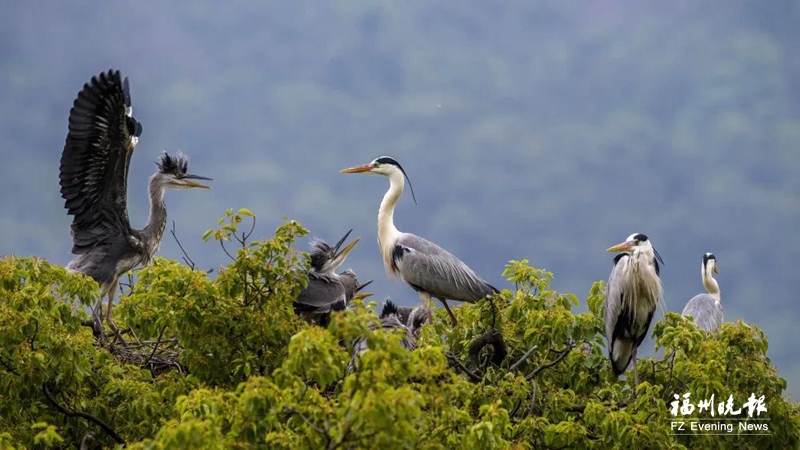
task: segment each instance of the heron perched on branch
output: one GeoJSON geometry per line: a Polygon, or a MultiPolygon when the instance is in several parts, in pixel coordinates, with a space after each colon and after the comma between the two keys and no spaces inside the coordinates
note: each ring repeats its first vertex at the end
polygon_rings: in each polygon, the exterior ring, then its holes
{"type": "Polygon", "coordinates": [[[138,266],[149,264],[160,245],[165,227],[167,214],[164,198],[166,189],[210,188],[193,180],[211,179],[187,173],[188,161],[184,155],[171,156],[165,153],[157,162],[157,169],[149,180],[150,213],[146,226],[139,230],[131,228],[126,205],[127,179],[130,159],[143,127],[132,115],[131,100],[127,78],[122,79],[119,71],[110,70],[92,78],[78,94],[70,111],[68,132],[60,163],[60,178],[61,192],[68,214],[73,216],[71,231],[73,242],[72,253],[79,255],[66,266],[69,271],[83,273],[93,278],[100,286],[100,298],[93,312],[96,322],[102,326],[102,298],[108,296],[107,321],[118,337],[119,332],[112,318],[113,303],[120,276],[138,266]]]}
{"type": "MultiPolygon", "coordinates": [[[[390,300],[386,300],[379,317],[381,322],[380,328],[390,330],[403,330],[403,336],[400,344],[407,350],[412,351],[416,349],[416,345],[414,336],[410,329],[404,324],[398,311],[398,307],[390,300]]],[[[356,368],[357,361],[360,355],[369,349],[367,341],[365,337],[358,337],[353,344],[353,353],[347,370],[352,373],[356,368]]]]}
{"type": "MultiPolygon", "coordinates": [[[[432,322],[432,297],[440,300],[447,311],[454,325],[458,322],[447,304],[447,299],[469,302],[474,302],[499,291],[479,276],[462,261],[446,250],[434,243],[413,234],[401,232],[395,227],[393,218],[395,206],[403,192],[405,182],[408,178],[400,164],[392,157],[382,156],[369,163],[342,170],[341,173],[359,173],[384,175],[389,178],[390,186],[381,203],[378,215],[378,243],[387,273],[390,277],[399,276],[417,292],[423,304],[430,309],[432,322]]],[[[409,185],[414,196],[413,189],[409,180],[409,185]]]]}
{"type": "Polygon", "coordinates": [[[638,386],[637,350],[647,334],[655,311],[662,298],[663,292],[659,275],[660,271],[659,262],[664,263],[647,236],[639,232],[631,235],[623,242],[608,249],[609,252],[620,252],[614,259],[614,267],[609,278],[607,287],[605,319],[605,328],[608,345],[609,355],[614,373],[618,376],[626,370],[632,359],[634,370],[634,387],[638,386]]]}
{"type": "Polygon", "coordinates": [[[719,286],[712,273],[719,273],[715,255],[711,253],[705,253],[702,260],[701,273],[703,284],[707,291],[707,294],[698,294],[689,301],[682,312],[682,316],[692,316],[698,327],[708,332],[710,332],[722,324],[723,320],[723,309],[721,305],[720,291],[719,286]]]}
{"type": "Polygon", "coordinates": [[[294,304],[295,312],[306,320],[312,321],[322,326],[328,326],[331,311],[340,311],[345,309],[351,300],[355,298],[365,298],[373,294],[358,292],[372,282],[359,284],[354,272],[350,270],[338,274],[334,271],[343,263],[350,252],[361,239],[358,238],[340,250],[342,245],[352,231],[352,228],[332,247],[323,240],[316,239],[311,242],[311,268],[308,274],[308,285],[299,295],[294,304]]]}

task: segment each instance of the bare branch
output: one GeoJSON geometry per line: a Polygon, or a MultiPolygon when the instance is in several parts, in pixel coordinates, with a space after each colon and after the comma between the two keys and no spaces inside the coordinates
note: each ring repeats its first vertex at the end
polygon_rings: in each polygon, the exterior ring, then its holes
{"type": "Polygon", "coordinates": [[[530,349],[516,362],[509,368],[510,371],[514,371],[522,364],[537,350],[538,346],[539,345],[535,345],[530,349]]]}
{"type": "Polygon", "coordinates": [[[497,329],[491,328],[490,330],[473,340],[468,349],[468,361],[472,364],[478,364],[478,356],[485,346],[491,346],[493,352],[491,356],[491,362],[495,365],[499,366],[505,358],[507,354],[506,344],[502,335],[497,329]]]}
{"type": "MultiPolygon", "coordinates": [[[[576,405],[572,405],[564,409],[564,411],[567,412],[583,413],[586,409],[586,405],[582,404],[578,404],[576,405]]],[[[629,405],[625,402],[615,403],[613,404],[609,402],[606,402],[602,404],[605,407],[611,407],[615,409],[623,409],[629,405]]]]}
{"type": "Polygon", "coordinates": [[[527,412],[527,416],[530,416],[533,412],[535,406],[537,390],[537,385],[535,379],[531,379],[532,387],[532,397],[530,406],[527,412]]]}
{"type": "Polygon", "coordinates": [[[164,325],[161,330],[158,337],[156,342],[150,355],[146,361],[143,365],[143,366],[147,366],[149,364],[157,350],[158,347],[161,342],[162,337],[167,325],[164,325]]]}
{"type": "Polygon", "coordinates": [[[94,423],[101,428],[118,443],[124,445],[125,441],[108,425],[96,417],[90,414],[78,411],[71,411],[63,407],[55,400],[46,384],[42,384],[42,390],[45,396],[52,406],[65,415],[71,417],[81,417],[94,423]]]}
{"type": "Polygon", "coordinates": [[[526,380],[531,380],[537,376],[541,371],[545,370],[554,366],[563,360],[575,346],[574,342],[570,341],[567,346],[564,350],[560,352],[559,356],[554,360],[539,367],[526,377],[526,380]]]}
{"type": "Polygon", "coordinates": [[[235,259],[228,251],[224,245],[224,241],[223,240],[219,240],[220,244],[224,252],[231,260],[236,261],[236,257],[235,259]]]}
{"type": "Polygon", "coordinates": [[[289,408],[284,408],[282,411],[283,414],[291,416],[292,415],[296,415],[302,419],[306,424],[316,431],[316,432],[330,441],[331,437],[328,432],[320,428],[312,422],[303,414],[299,411],[295,409],[289,408]]]}
{"type": "Polygon", "coordinates": [[[173,219],[172,224],[172,228],[170,231],[175,241],[179,247],[183,254],[183,259],[186,264],[193,270],[195,270],[196,266],[194,262],[188,254],[182,245],[177,236],[176,231],[175,221],[173,219]]]}
{"type": "Polygon", "coordinates": [[[474,382],[482,382],[483,378],[477,375],[471,371],[458,360],[454,355],[448,354],[447,358],[450,362],[454,364],[467,375],[474,382]]]}

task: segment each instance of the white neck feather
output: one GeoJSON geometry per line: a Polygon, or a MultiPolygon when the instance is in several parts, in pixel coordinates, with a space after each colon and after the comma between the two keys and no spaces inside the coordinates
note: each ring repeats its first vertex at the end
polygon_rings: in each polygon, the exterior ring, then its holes
{"type": "Polygon", "coordinates": [[[636,250],[626,262],[625,271],[630,271],[631,275],[624,277],[630,284],[622,291],[628,293],[622,301],[627,303],[627,307],[633,310],[645,310],[657,307],[661,301],[663,294],[663,290],[660,279],[655,270],[654,257],[653,251],[640,250],[636,250]],[[648,308],[641,308],[633,303],[633,298],[636,294],[640,301],[646,302],[648,308]]]}
{"type": "Polygon", "coordinates": [[[705,264],[701,269],[702,278],[704,286],[708,293],[710,295],[715,298],[719,301],[721,298],[719,286],[717,282],[713,277],[711,271],[707,270],[705,264]]]}
{"type": "Polygon", "coordinates": [[[392,255],[395,243],[400,234],[394,224],[393,217],[395,206],[403,192],[404,186],[403,174],[398,171],[391,171],[388,176],[390,182],[390,186],[383,199],[380,206],[378,216],[378,242],[380,250],[382,254],[387,275],[391,277],[395,274],[392,268],[392,255]]]}

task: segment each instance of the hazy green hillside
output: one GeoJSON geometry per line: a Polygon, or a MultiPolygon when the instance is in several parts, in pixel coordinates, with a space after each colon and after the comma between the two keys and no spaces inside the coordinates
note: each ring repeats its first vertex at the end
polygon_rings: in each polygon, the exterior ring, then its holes
{"type": "MultiPolygon", "coordinates": [[[[702,289],[699,277],[700,255],[711,250],[718,256],[725,317],[758,324],[770,338],[770,354],[795,395],[800,394],[800,359],[795,346],[800,284],[794,262],[800,260],[800,152],[800,5],[796,2],[731,1],[722,6],[695,2],[450,2],[284,2],[195,2],[185,7],[157,2],[115,3],[28,2],[5,6],[0,22],[0,134],[3,144],[0,185],[1,254],[41,255],[60,264],[70,260],[69,222],[58,193],[58,162],[72,99],[85,81],[103,69],[117,67],[131,78],[135,114],[145,128],[131,166],[129,206],[133,223],[144,224],[147,207],[145,184],[159,151],[181,149],[192,157],[192,171],[215,178],[213,192],[171,192],[166,199],[183,241],[201,267],[215,267],[223,261],[215,247],[198,239],[224,208],[246,206],[258,213],[260,234],[270,234],[283,215],[300,220],[317,236],[332,240],[351,228],[365,240],[347,262],[365,279],[373,278],[376,292],[405,304],[417,302],[416,295],[404,285],[387,281],[375,244],[375,216],[386,180],[340,175],[337,170],[389,153],[402,162],[414,184],[419,206],[403,198],[397,213],[397,227],[428,237],[454,252],[495,285],[506,288],[498,271],[509,260],[525,258],[556,273],[555,287],[581,295],[610,271],[610,256],[603,250],[634,232],[647,232],[666,261],[663,274],[668,309],[680,311],[687,300],[702,289]]],[[[179,249],[167,238],[161,254],[177,258],[179,249]]]]}

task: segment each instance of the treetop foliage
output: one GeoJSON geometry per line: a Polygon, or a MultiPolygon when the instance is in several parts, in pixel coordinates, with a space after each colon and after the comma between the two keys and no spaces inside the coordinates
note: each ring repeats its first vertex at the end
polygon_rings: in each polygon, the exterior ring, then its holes
{"type": "Polygon", "coordinates": [[[254,240],[239,227],[256,218],[248,210],[230,211],[204,238],[218,243],[231,260],[213,277],[188,265],[160,258],[137,273],[117,308],[120,325],[136,334],[126,347],[112,341],[103,346],[81,322],[97,298],[97,283],[38,258],[4,257],[0,267],[0,448],[75,448],[90,431],[97,445],[138,449],[318,448],[580,448],[797,448],[800,443],[800,408],[782,396],[786,386],[767,356],[768,340],[758,327],[740,322],[724,324],[718,332],[709,335],[675,313],[668,313],[652,329],[661,357],[639,360],[640,385],[635,397],[631,380],[615,378],[607,360],[603,330],[604,282],[596,281],[585,298],[589,312],[572,312],[582,299],[550,289],[552,274],[522,261],[510,261],[503,274],[514,286],[486,300],[454,309],[459,324],[453,327],[442,309],[435,310],[436,322],[424,326],[414,351],[404,349],[401,334],[377,327],[378,317],[370,306],[361,304],[335,316],[327,329],[306,324],[294,315],[291,303],[307,280],[308,257],[292,245],[308,232],[298,222],[286,220],[270,239],[254,240]],[[697,400],[715,395],[719,402],[731,396],[740,404],[752,394],[765,396],[771,436],[670,435],[671,402],[688,392],[697,400]],[[370,350],[360,355],[356,372],[347,371],[354,341],[365,337],[370,350]]]}

